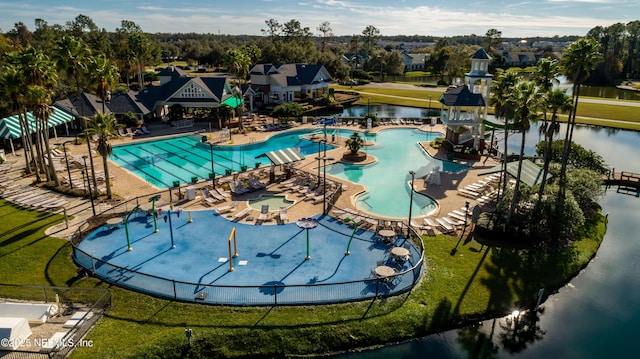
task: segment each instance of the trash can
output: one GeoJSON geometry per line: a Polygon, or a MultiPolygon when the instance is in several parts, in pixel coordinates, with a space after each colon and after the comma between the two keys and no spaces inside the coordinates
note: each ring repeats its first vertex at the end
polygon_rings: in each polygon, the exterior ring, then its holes
{"type": "Polygon", "coordinates": [[[188,186],[186,189],[186,198],[187,200],[191,200],[195,199],[195,188],[192,186],[188,186]]]}

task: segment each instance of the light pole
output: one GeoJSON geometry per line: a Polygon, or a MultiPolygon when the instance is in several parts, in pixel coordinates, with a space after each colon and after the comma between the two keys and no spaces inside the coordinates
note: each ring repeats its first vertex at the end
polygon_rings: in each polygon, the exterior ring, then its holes
{"type": "MultiPolygon", "coordinates": [[[[94,203],[90,180],[91,179],[87,178],[88,188],[89,190],[89,194],[91,202],[92,211],[94,218],[96,215],[94,203]]],[[[88,156],[87,155],[83,155],[82,157],[84,162],[85,172],[87,172],[87,177],[88,175],[87,163],[86,160],[88,156]]]]}
{"type": "Polygon", "coordinates": [[[414,187],[414,182],[415,172],[413,171],[409,171],[410,176],[411,174],[411,179],[410,198],[409,214],[408,221],[408,227],[407,225],[408,230],[407,237],[409,236],[410,232],[409,233],[411,226],[412,206],[414,187]]]}
{"type": "MultiPolygon", "coordinates": [[[[90,160],[91,171],[91,175],[93,182],[95,188],[97,189],[97,183],[95,173],[95,169],[93,161],[93,157],[91,151],[89,132],[85,130],[85,135],[87,143],[88,151],[88,156],[90,160]]],[[[89,176],[89,172],[87,172],[87,176],[89,176]]]]}
{"type": "Polygon", "coordinates": [[[380,82],[383,82],[383,62],[381,54],[376,57],[380,60],[380,82]]]}
{"type": "Polygon", "coordinates": [[[66,166],[70,188],[73,189],[73,183],[71,179],[70,169],[69,166],[67,153],[65,145],[68,143],[74,142],[70,140],[71,141],[66,141],[61,144],[55,144],[56,146],[61,145],[63,148],[66,166]]]}
{"type": "Polygon", "coordinates": [[[211,164],[211,176],[213,189],[216,189],[215,178],[214,165],[213,148],[213,144],[209,142],[205,141],[205,137],[203,137],[202,140],[202,142],[208,144],[210,148],[211,164]]]}
{"type": "Polygon", "coordinates": [[[327,158],[325,152],[325,156],[323,158],[323,163],[324,161],[323,168],[323,215],[326,215],[326,194],[327,190],[326,185],[326,161],[329,160],[335,160],[332,158],[327,158]]]}

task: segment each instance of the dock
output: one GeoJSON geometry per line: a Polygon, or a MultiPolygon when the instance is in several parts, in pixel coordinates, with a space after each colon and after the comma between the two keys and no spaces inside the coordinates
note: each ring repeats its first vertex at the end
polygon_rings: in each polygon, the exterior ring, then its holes
{"type": "Polygon", "coordinates": [[[640,197],[640,174],[629,172],[623,171],[619,172],[615,172],[613,169],[609,174],[604,177],[603,182],[607,187],[612,186],[618,186],[617,192],[637,196],[635,197],[640,197]]]}

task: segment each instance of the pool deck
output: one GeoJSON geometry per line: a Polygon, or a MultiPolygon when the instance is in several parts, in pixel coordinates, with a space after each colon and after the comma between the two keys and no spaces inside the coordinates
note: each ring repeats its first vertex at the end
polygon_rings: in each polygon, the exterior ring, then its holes
{"type": "MultiPolygon", "coordinates": [[[[455,160],[456,162],[471,166],[469,171],[457,174],[441,173],[441,184],[437,186],[433,185],[426,189],[422,179],[416,178],[414,185],[415,190],[431,197],[437,201],[439,210],[431,216],[443,216],[453,210],[462,208],[468,200],[471,206],[475,204],[474,200],[457,194],[456,190],[483,178],[477,174],[500,163],[489,156],[482,156],[480,161],[455,160]]],[[[115,196],[126,199],[157,192],[158,188],[118,166],[113,162],[109,162],[109,173],[116,176],[112,183],[112,191],[115,196]]],[[[75,230],[74,225],[83,222],[91,213],[89,200],[73,199],[66,206],[68,213],[76,216],[67,229],[65,223],[48,229],[48,234],[66,238],[75,230]]],[[[327,179],[347,185],[335,205],[339,208],[355,208],[355,197],[367,189],[363,186],[327,175],[327,179]]],[[[148,126],[151,131],[150,135],[123,138],[112,141],[112,145],[131,143],[180,134],[175,129],[163,124],[153,124],[148,126]]],[[[323,203],[314,204],[310,201],[299,200],[288,211],[290,222],[299,218],[322,214],[323,203]]],[[[280,132],[264,132],[252,131],[245,134],[233,134],[233,144],[228,141],[217,144],[223,145],[228,144],[238,145],[265,140],[269,137],[280,132]]],[[[269,184],[266,189],[235,197],[231,200],[241,201],[235,211],[240,211],[248,206],[245,201],[256,198],[265,193],[278,194],[282,192],[278,184],[269,184]]],[[[295,168],[315,175],[318,170],[318,162],[313,155],[296,164],[295,168]]],[[[329,138],[329,143],[340,146],[327,152],[328,157],[341,158],[345,150],[344,138],[338,137],[333,141],[329,138]]],[[[208,123],[203,123],[187,129],[182,129],[184,135],[198,131],[217,139],[219,132],[208,133],[208,123]]],[[[75,145],[71,143],[67,145],[73,155],[84,155],[88,153],[86,144],[75,145]]],[[[446,161],[446,153],[433,149],[426,143],[422,143],[422,147],[426,149],[431,156],[446,161]]],[[[203,209],[207,208],[202,201],[197,199],[181,205],[186,209],[203,209]]],[[[21,157],[9,155],[9,160],[17,160],[11,171],[22,171],[24,165],[21,157]]],[[[409,125],[386,125],[373,128],[371,133],[390,128],[417,127],[409,125]]],[[[99,155],[94,155],[93,160],[97,172],[103,170],[102,159],[99,155]]],[[[425,126],[427,131],[444,133],[444,126],[439,124],[433,127],[425,126]]],[[[247,222],[246,218],[257,217],[258,211],[253,211],[242,221],[247,222]]],[[[108,208],[108,204],[97,204],[96,211],[108,208]]],[[[344,129],[361,130],[355,126],[340,126],[344,129]]],[[[296,126],[297,129],[314,127],[310,124],[296,126]]],[[[24,184],[31,184],[32,178],[23,178],[24,184]]],[[[276,224],[277,220],[270,220],[263,224],[276,224]]],[[[202,181],[197,186],[205,186],[208,182],[202,181]]],[[[61,142],[61,139],[52,140],[52,143],[61,142]]],[[[365,163],[376,160],[370,157],[365,163]]],[[[80,177],[79,169],[75,172],[80,177]]]]}

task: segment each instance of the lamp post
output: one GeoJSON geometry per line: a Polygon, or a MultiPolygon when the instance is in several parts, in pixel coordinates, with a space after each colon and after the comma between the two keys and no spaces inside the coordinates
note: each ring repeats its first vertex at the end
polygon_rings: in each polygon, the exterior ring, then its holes
{"type": "Polygon", "coordinates": [[[326,210],[326,194],[327,190],[326,185],[326,161],[329,160],[335,160],[332,158],[327,158],[325,153],[325,155],[323,158],[323,207],[323,215],[326,215],[327,211],[326,210]]]}
{"type": "Polygon", "coordinates": [[[410,176],[411,174],[411,179],[410,198],[409,214],[408,221],[408,227],[407,225],[408,231],[407,236],[409,236],[411,226],[412,206],[414,187],[414,182],[415,172],[413,171],[409,171],[410,176]]]}
{"type": "Polygon", "coordinates": [[[213,148],[213,144],[204,140],[205,139],[203,136],[202,142],[208,144],[210,148],[211,164],[211,176],[213,189],[216,189],[215,178],[214,165],[213,148]]]}
{"type": "Polygon", "coordinates": [[[65,145],[68,143],[74,142],[70,140],[68,141],[66,141],[61,144],[55,144],[56,146],[61,145],[63,148],[66,166],[70,188],[73,189],[73,183],[71,179],[70,169],[69,166],[67,153],[65,145]]]}
{"type": "MultiPolygon", "coordinates": [[[[93,161],[93,157],[91,151],[89,132],[85,130],[85,135],[87,143],[88,151],[88,156],[90,160],[91,174],[91,175],[93,182],[94,188],[98,189],[97,188],[97,183],[95,173],[95,169],[93,161]]],[[[89,177],[89,172],[87,172],[87,176],[89,177]]]]}
{"type": "Polygon", "coordinates": [[[84,162],[85,172],[87,172],[87,180],[89,192],[89,194],[91,202],[92,211],[94,218],[96,215],[94,203],[90,180],[88,177],[88,173],[87,164],[86,160],[88,156],[87,155],[83,155],[82,157],[84,162]]]}

